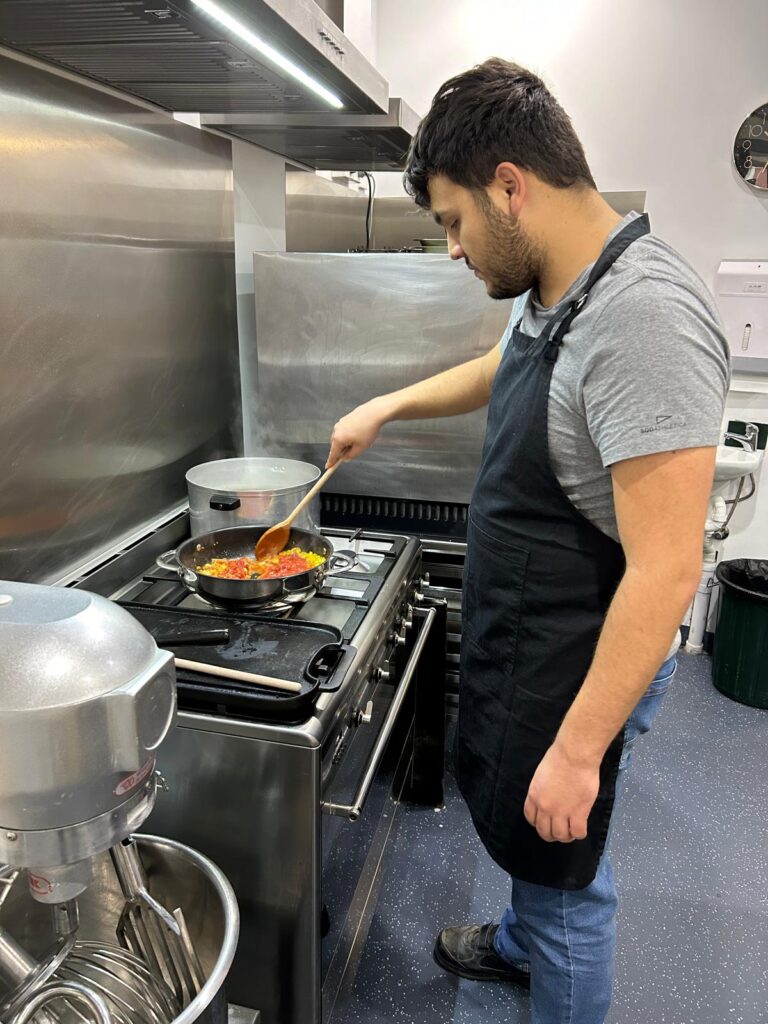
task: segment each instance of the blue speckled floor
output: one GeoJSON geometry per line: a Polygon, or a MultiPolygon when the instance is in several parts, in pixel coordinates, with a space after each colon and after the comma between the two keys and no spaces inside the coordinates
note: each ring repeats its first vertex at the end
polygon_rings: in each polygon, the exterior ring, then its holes
{"type": "MultiPolygon", "coordinates": [[[[634,763],[627,776],[612,849],[621,900],[616,985],[608,1024],[760,1024],[768,1023],[768,712],[740,706],[719,694],[710,683],[710,658],[682,656],[673,687],[651,733],[637,744],[634,763]]],[[[337,1006],[332,1024],[515,1024],[529,1021],[528,997],[505,983],[470,983],[442,973],[430,956],[436,932],[445,924],[498,919],[507,895],[507,878],[484,854],[451,778],[443,812],[402,806],[394,839],[385,856],[383,884],[351,991],[337,1006]]]]}

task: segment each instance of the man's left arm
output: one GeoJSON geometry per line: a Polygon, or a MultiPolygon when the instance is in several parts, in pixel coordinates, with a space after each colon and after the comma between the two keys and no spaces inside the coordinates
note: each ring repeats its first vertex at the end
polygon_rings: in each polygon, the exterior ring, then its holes
{"type": "Polygon", "coordinates": [[[615,463],[611,469],[617,523],[627,568],[609,609],[590,670],[555,739],[533,777],[525,805],[525,816],[544,840],[567,842],[587,836],[587,818],[598,793],[600,763],[611,741],[619,733],[664,660],[700,579],[704,528],[715,463],[715,447],[703,447],[645,455],[615,463]]]}

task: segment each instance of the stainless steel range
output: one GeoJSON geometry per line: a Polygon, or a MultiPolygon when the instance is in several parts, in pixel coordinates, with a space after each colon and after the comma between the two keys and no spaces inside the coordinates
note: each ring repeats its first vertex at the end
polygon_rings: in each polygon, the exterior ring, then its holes
{"type": "Polygon", "coordinates": [[[178,723],[161,750],[157,764],[170,781],[169,792],[160,794],[152,820],[152,831],[191,845],[213,858],[232,882],[241,908],[241,939],[228,984],[229,1000],[261,1011],[263,1024],[327,1024],[350,984],[381,872],[377,870],[401,798],[439,807],[443,800],[446,604],[424,598],[420,542],[415,538],[379,532],[324,530],[336,551],[354,551],[358,562],[346,572],[325,579],[320,590],[303,603],[271,610],[216,606],[189,590],[172,572],[157,566],[156,557],[186,538],[189,522],[184,514],[72,584],[120,600],[175,656],[299,681],[300,694],[273,692],[178,669],[178,723]]]}

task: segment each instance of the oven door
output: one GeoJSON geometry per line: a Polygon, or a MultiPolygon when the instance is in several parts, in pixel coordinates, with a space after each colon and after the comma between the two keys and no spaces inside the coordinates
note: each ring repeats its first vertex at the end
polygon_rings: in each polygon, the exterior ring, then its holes
{"type": "Polygon", "coordinates": [[[407,646],[401,649],[389,668],[390,679],[380,679],[377,671],[362,704],[370,714],[370,720],[360,721],[331,754],[339,761],[322,798],[322,949],[323,1019],[328,1021],[352,986],[357,962],[376,906],[379,888],[386,873],[380,869],[387,844],[395,833],[400,799],[441,807],[443,794],[445,695],[446,608],[444,602],[429,602],[429,607],[416,608],[407,646]]]}

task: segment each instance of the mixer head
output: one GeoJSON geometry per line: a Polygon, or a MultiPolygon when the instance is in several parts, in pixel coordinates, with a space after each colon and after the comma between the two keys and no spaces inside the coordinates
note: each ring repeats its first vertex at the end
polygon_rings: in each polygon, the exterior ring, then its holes
{"type": "Polygon", "coordinates": [[[91,878],[91,859],[137,830],[153,808],[156,793],[155,752],[171,727],[175,712],[175,679],[172,654],[157,649],[153,639],[128,612],[104,598],[80,590],[0,581],[0,863],[27,868],[30,890],[37,901],[59,905],[57,925],[61,935],[76,930],[76,909],[70,902],[85,890],[91,878]]]}

